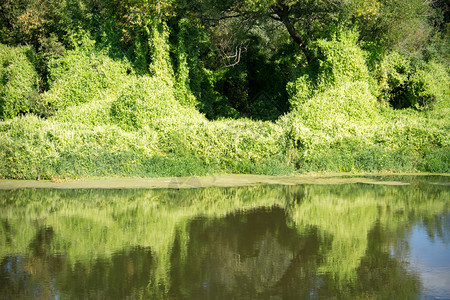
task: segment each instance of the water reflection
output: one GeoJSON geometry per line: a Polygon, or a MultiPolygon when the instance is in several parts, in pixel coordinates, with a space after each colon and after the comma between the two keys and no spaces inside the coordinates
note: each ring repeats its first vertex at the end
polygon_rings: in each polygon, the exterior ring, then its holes
{"type": "Polygon", "coordinates": [[[435,232],[430,232],[430,226],[424,227],[422,224],[414,226],[409,240],[410,246],[410,252],[406,260],[410,263],[409,268],[415,271],[419,274],[424,288],[422,293],[425,295],[439,295],[441,298],[450,299],[450,275],[449,271],[450,265],[449,229],[450,215],[437,217],[437,223],[435,227],[435,232]]]}
{"type": "Polygon", "coordinates": [[[171,260],[172,264],[171,277],[174,281],[168,295],[182,295],[186,298],[195,299],[215,298],[219,295],[223,299],[238,298],[264,298],[273,295],[280,295],[282,291],[296,295],[309,294],[314,287],[316,279],[315,270],[319,260],[319,248],[320,244],[316,230],[312,228],[299,235],[295,229],[287,227],[285,213],[281,208],[275,207],[271,209],[260,209],[247,213],[234,214],[221,219],[212,220],[204,219],[194,220],[190,225],[189,242],[184,253],[180,247],[176,247],[171,260]]]}
{"type": "MultiPolygon", "coordinates": [[[[0,294],[2,298],[174,298],[178,299],[239,298],[277,299],[356,298],[409,298],[419,295],[448,296],[447,280],[437,287],[430,285],[436,275],[450,279],[449,246],[449,186],[419,183],[408,186],[393,186],[354,184],[339,185],[269,186],[183,190],[77,190],[67,191],[45,190],[0,191],[0,294]]],[[[432,178],[436,183],[443,180],[432,178]]]]}

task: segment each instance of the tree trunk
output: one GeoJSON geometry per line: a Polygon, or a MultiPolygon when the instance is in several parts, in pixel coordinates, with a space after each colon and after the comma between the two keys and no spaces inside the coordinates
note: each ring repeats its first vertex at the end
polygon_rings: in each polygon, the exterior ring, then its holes
{"type": "Polygon", "coordinates": [[[305,40],[302,35],[299,34],[295,28],[294,25],[289,18],[289,9],[286,5],[280,4],[279,5],[272,7],[272,8],[274,12],[279,18],[279,19],[284,25],[293,39],[295,43],[299,45],[300,48],[304,54],[309,65],[313,59],[313,57],[307,47],[306,41],[305,40]]]}

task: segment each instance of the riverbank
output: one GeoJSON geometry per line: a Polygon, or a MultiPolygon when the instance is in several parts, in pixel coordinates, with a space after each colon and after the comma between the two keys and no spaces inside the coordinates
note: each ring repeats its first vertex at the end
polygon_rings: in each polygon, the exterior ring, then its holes
{"type": "MultiPolygon", "coordinates": [[[[181,103],[176,90],[159,76],[131,75],[115,76],[124,70],[123,64],[111,61],[101,53],[93,53],[92,57],[82,53],[72,53],[67,64],[75,63],[69,70],[56,69],[68,76],[54,82],[52,88],[41,96],[56,106],[47,114],[25,113],[0,121],[0,179],[36,179],[102,177],[137,177],[142,178],[196,176],[209,176],[215,174],[246,174],[282,176],[312,172],[417,172],[450,173],[449,98],[443,96],[433,102],[432,108],[420,108],[395,109],[376,97],[381,87],[374,84],[364,63],[359,67],[338,64],[335,71],[339,74],[355,67],[359,72],[341,82],[327,81],[327,77],[315,80],[325,84],[319,88],[310,83],[311,93],[304,91],[301,78],[289,85],[293,88],[290,111],[271,121],[243,118],[233,119],[229,118],[209,119],[195,106],[187,106],[181,103]],[[96,88],[87,94],[83,86],[102,79],[102,74],[91,74],[99,59],[104,62],[101,67],[114,70],[109,75],[113,88],[96,88]],[[75,67],[83,60],[91,62],[93,66],[80,71],[75,67]],[[73,74],[86,80],[75,85],[73,74]],[[78,100],[68,101],[70,94],[78,100]]],[[[345,48],[346,43],[335,42],[337,49],[345,48]]]]}
{"type": "Polygon", "coordinates": [[[250,186],[262,184],[287,185],[310,184],[343,184],[354,183],[371,184],[394,185],[406,185],[410,184],[410,180],[405,180],[406,177],[429,176],[446,176],[450,182],[450,174],[412,173],[365,173],[361,174],[339,173],[334,174],[314,174],[286,176],[247,175],[237,174],[199,177],[173,177],[151,178],[88,178],[53,181],[49,180],[0,180],[0,190],[31,188],[74,189],[176,189],[196,188],[250,186]]]}

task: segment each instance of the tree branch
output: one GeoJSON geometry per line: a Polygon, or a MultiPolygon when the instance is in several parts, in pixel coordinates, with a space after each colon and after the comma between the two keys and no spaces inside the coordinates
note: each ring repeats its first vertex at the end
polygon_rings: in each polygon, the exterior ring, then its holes
{"type": "Polygon", "coordinates": [[[306,42],[302,35],[299,34],[291,20],[289,18],[290,10],[289,12],[289,7],[283,4],[279,4],[272,7],[273,12],[277,15],[279,19],[284,25],[293,39],[295,43],[299,45],[300,48],[304,54],[309,64],[313,58],[308,49],[306,45],[306,42]]]}

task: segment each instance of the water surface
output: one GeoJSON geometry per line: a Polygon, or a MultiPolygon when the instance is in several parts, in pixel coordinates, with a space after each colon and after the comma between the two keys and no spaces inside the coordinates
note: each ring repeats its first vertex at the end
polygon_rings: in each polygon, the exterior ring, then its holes
{"type": "Polygon", "coordinates": [[[450,299],[450,242],[449,187],[445,177],[383,178],[388,184],[355,183],[320,185],[261,185],[242,187],[156,190],[138,189],[111,190],[93,189],[73,190],[33,189],[0,190],[0,298],[7,299],[151,298],[196,299],[305,299],[354,298],[407,299],[419,297],[430,299],[450,299]],[[391,185],[395,181],[405,182],[409,185],[391,185]]]}

